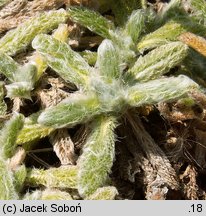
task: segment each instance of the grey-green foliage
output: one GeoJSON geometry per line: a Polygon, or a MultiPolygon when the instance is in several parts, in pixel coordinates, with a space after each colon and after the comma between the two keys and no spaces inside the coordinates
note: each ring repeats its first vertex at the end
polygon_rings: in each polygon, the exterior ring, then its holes
{"type": "Polygon", "coordinates": [[[31,62],[28,63],[22,66],[12,59],[11,57],[4,53],[0,53],[0,73],[4,74],[6,77],[11,83],[5,86],[7,91],[7,96],[13,98],[17,97],[26,98],[30,98],[30,91],[34,89],[33,88],[35,83],[37,70],[36,66],[31,62]]]}
{"type": "Polygon", "coordinates": [[[83,123],[90,119],[91,116],[95,116],[101,112],[100,108],[100,104],[98,99],[97,96],[93,95],[74,94],[70,97],[64,100],[56,106],[54,107],[48,108],[46,112],[44,112],[39,116],[38,120],[39,124],[42,124],[46,126],[50,126],[56,128],[68,126],[73,126],[79,123],[83,123]],[[55,117],[57,121],[53,122],[55,117]]]}
{"type": "Polygon", "coordinates": [[[182,43],[180,42],[173,42],[166,45],[163,45],[153,50],[146,55],[142,57],[139,57],[132,68],[128,70],[128,76],[132,76],[132,79],[134,79],[140,82],[145,82],[154,79],[156,79],[165,73],[166,73],[173,67],[179,64],[184,60],[188,53],[188,47],[182,43]]]}
{"type": "Polygon", "coordinates": [[[201,23],[205,24],[206,22],[206,2],[203,0],[190,0],[189,3],[190,1],[190,5],[192,9],[196,19],[198,19],[201,23]]]}
{"type": "Polygon", "coordinates": [[[94,52],[87,50],[86,50],[81,52],[80,51],[80,55],[87,61],[89,65],[95,65],[97,58],[97,54],[98,53],[94,52]]]}
{"type": "Polygon", "coordinates": [[[145,26],[146,21],[145,14],[143,10],[138,10],[134,11],[128,20],[123,27],[119,28],[115,28],[111,21],[108,20],[101,15],[93,11],[87,10],[89,9],[75,7],[71,7],[69,10],[70,18],[94,32],[105,38],[112,40],[115,44],[120,53],[121,59],[125,62],[129,63],[133,61],[135,57],[135,49],[136,51],[135,45],[145,26]]]}
{"type": "Polygon", "coordinates": [[[90,67],[80,54],[77,54],[79,53],[73,51],[68,44],[58,41],[58,40],[46,35],[38,35],[32,43],[33,48],[37,49],[45,58],[49,66],[57,72],[60,76],[66,80],[70,80],[70,81],[75,83],[79,86],[88,84],[87,83],[87,78],[90,68],[90,67]]]}
{"type": "Polygon", "coordinates": [[[118,79],[121,75],[119,66],[120,64],[120,59],[117,51],[112,42],[108,40],[104,40],[101,44],[98,49],[97,66],[101,75],[105,81],[110,83],[111,82],[115,79],[114,78],[118,79]]]}
{"type": "Polygon", "coordinates": [[[134,43],[136,43],[138,39],[142,33],[145,21],[146,21],[145,12],[142,10],[136,10],[138,11],[133,11],[128,20],[126,24],[125,23],[125,28],[124,28],[127,35],[131,37],[134,43]]]}
{"type": "MultiPolygon", "coordinates": [[[[120,55],[126,64],[132,64],[136,56],[135,53],[142,52],[146,50],[160,46],[168,43],[172,41],[177,41],[181,33],[188,31],[199,34],[203,36],[206,34],[206,29],[205,25],[196,20],[194,16],[189,16],[187,12],[184,10],[183,3],[179,0],[172,0],[164,10],[160,14],[156,14],[154,11],[147,9],[140,9],[132,11],[137,7],[132,4],[138,4],[139,1],[121,1],[115,1],[114,5],[125,5],[122,7],[117,7],[120,12],[122,8],[128,10],[133,8],[124,20],[128,20],[120,27],[116,28],[109,28],[106,30],[106,24],[104,30],[107,34],[102,34],[101,32],[102,30],[97,22],[93,22],[94,18],[102,19],[106,22],[104,17],[99,14],[92,12],[87,9],[78,8],[78,9],[74,7],[70,8],[70,14],[71,18],[89,29],[105,38],[111,39],[119,49],[120,55]],[[76,19],[76,17],[81,17],[81,19],[76,19]]],[[[199,10],[204,13],[205,4],[204,2],[199,10]]],[[[121,12],[121,18],[124,17],[123,12],[121,12]]]]}
{"type": "Polygon", "coordinates": [[[18,97],[22,98],[31,99],[30,96],[30,91],[32,90],[32,86],[27,82],[16,82],[8,85],[6,85],[7,93],[7,97],[13,98],[18,97]]]}
{"type": "Polygon", "coordinates": [[[167,22],[167,23],[156,30],[142,37],[138,44],[137,43],[137,48],[140,52],[144,52],[142,51],[150,49],[169,43],[167,42],[176,41],[178,37],[181,33],[182,33],[186,31],[184,27],[179,23],[172,21],[167,22]]]}
{"type": "Polygon", "coordinates": [[[55,129],[52,128],[43,126],[37,123],[37,119],[40,114],[38,111],[37,113],[35,113],[26,118],[25,119],[24,127],[23,128],[18,135],[16,142],[19,145],[23,145],[24,149],[28,151],[28,150],[32,148],[31,142],[34,141],[38,140],[47,136],[55,129]]]}
{"type": "Polygon", "coordinates": [[[8,121],[0,132],[0,140],[1,154],[1,158],[4,158],[5,160],[12,157],[14,153],[17,146],[16,145],[16,141],[18,134],[22,128],[24,123],[24,116],[21,114],[16,114],[18,113],[14,114],[10,120],[8,121]]]}
{"type": "Polygon", "coordinates": [[[18,167],[13,173],[14,178],[14,182],[15,188],[17,192],[20,192],[24,185],[24,181],[25,181],[27,175],[27,171],[25,165],[22,165],[18,167]]]}
{"type": "MultiPolygon", "coordinates": [[[[67,127],[71,127],[83,122],[95,120],[91,127],[91,133],[86,142],[79,160],[77,164],[78,168],[78,189],[83,197],[89,196],[96,191],[98,187],[104,186],[106,180],[114,159],[114,130],[116,126],[116,119],[123,114],[130,107],[141,106],[147,104],[153,104],[164,101],[169,101],[183,97],[191,90],[198,88],[197,84],[187,77],[182,75],[177,77],[161,78],[161,76],[180,63],[186,55],[188,49],[180,42],[170,43],[159,48],[138,59],[131,70],[123,71],[122,60],[119,56],[119,50],[111,40],[104,40],[99,47],[97,54],[97,62],[94,68],[90,67],[82,58],[78,58],[78,61],[83,61],[78,65],[73,65],[76,69],[72,75],[70,69],[74,63],[66,59],[67,53],[63,55],[57,55],[57,49],[61,45],[52,36],[41,35],[36,37],[33,43],[34,48],[39,52],[43,54],[49,63],[52,58],[54,62],[61,62],[63,66],[68,64],[67,81],[71,75],[71,82],[79,81],[81,76],[82,64],[86,65],[84,74],[86,82],[80,90],[55,106],[45,109],[38,118],[38,123],[47,126],[56,128],[67,127]],[[130,74],[129,79],[129,83],[127,74],[130,74]],[[179,60],[178,55],[181,56],[179,60]]],[[[76,53],[68,47],[64,52],[69,52],[69,56],[73,54],[75,59],[76,53]]],[[[64,69],[66,71],[66,65],[64,69]]]]}
{"type": "Polygon", "coordinates": [[[80,158],[78,162],[79,173],[78,174],[78,189],[80,194],[84,196],[90,195],[96,191],[99,187],[104,185],[113,163],[115,152],[114,153],[115,139],[114,130],[116,126],[116,119],[113,117],[108,117],[102,116],[97,118],[91,127],[92,127],[92,132],[87,140],[87,141],[83,148],[83,153],[80,158]]]}
{"type": "Polygon", "coordinates": [[[15,29],[14,30],[10,30],[7,34],[0,39],[0,51],[5,53],[9,55],[14,55],[18,52],[21,51],[27,47],[31,42],[36,35],[42,33],[46,33],[56,28],[60,23],[64,23],[68,18],[68,14],[65,10],[61,9],[57,11],[51,11],[43,13],[28,20],[20,25],[15,29]]]}
{"type": "MultiPolygon", "coordinates": [[[[142,37],[140,41],[137,45],[138,50],[141,52],[167,43],[173,41],[177,41],[179,36],[184,32],[188,31],[204,36],[206,35],[206,31],[204,15],[200,15],[201,18],[198,19],[198,16],[194,13],[188,14],[185,10],[183,6],[185,2],[178,0],[171,0],[165,8],[163,8],[162,12],[156,14],[156,16],[149,22],[150,30],[146,35],[142,37]],[[154,28],[150,26],[153,24],[154,28]]],[[[196,10],[200,13],[204,13],[204,9],[206,4],[203,0],[197,1],[193,0],[194,4],[200,7],[196,10]],[[200,2],[203,4],[200,6],[200,2]]]]}
{"type": "Polygon", "coordinates": [[[0,177],[0,199],[3,200],[17,199],[19,198],[18,193],[20,191],[26,176],[26,171],[24,166],[18,168],[15,173],[13,172],[9,166],[9,160],[14,154],[17,146],[16,143],[16,139],[19,132],[23,126],[24,120],[24,119],[23,115],[19,114],[14,114],[12,118],[7,122],[0,132],[0,169],[1,176],[0,177]]]}
{"type": "Polygon", "coordinates": [[[87,197],[86,196],[86,200],[114,200],[116,195],[118,195],[118,192],[116,188],[112,186],[108,186],[100,188],[99,188],[91,195],[87,197]]]}
{"type": "Polygon", "coordinates": [[[69,14],[70,16],[74,21],[79,23],[84,26],[87,26],[90,30],[95,32],[103,37],[108,38],[110,38],[110,30],[114,30],[114,24],[110,21],[102,16],[98,13],[94,11],[89,10],[85,8],[75,7],[70,7],[69,10],[69,14]]]}
{"type": "Polygon", "coordinates": [[[19,67],[19,68],[13,75],[13,83],[6,85],[7,92],[7,96],[11,98],[13,98],[17,97],[30,99],[30,92],[33,90],[36,78],[37,72],[37,67],[31,62],[28,63],[19,67]]]}
{"type": "Polygon", "coordinates": [[[159,79],[150,81],[136,85],[128,89],[128,103],[132,106],[139,106],[149,104],[154,104],[163,101],[169,101],[177,99],[187,94],[188,91],[192,91],[194,89],[198,88],[198,85],[193,81],[189,78],[183,75],[179,75],[178,77],[174,77],[164,78],[159,79]]]}
{"type": "Polygon", "coordinates": [[[8,165],[5,160],[4,160],[0,158],[0,174],[1,172],[0,181],[0,192],[1,190],[0,196],[0,200],[11,200],[18,199],[18,195],[15,189],[14,182],[15,181],[13,175],[13,173],[9,170],[8,165]]]}
{"type": "Polygon", "coordinates": [[[24,200],[73,200],[71,196],[68,192],[66,192],[56,189],[46,189],[43,191],[39,190],[35,190],[35,191],[31,193],[27,193],[24,198],[24,200]]]}
{"type": "Polygon", "coordinates": [[[64,166],[66,167],[52,168],[46,170],[40,169],[31,169],[26,172],[28,172],[26,180],[26,183],[33,186],[42,185],[52,188],[72,188],[76,189],[77,187],[77,167],[75,166],[67,166],[69,167],[64,166]]]}
{"type": "Polygon", "coordinates": [[[169,2],[162,10],[158,15],[157,13],[157,18],[158,18],[160,23],[164,23],[168,20],[172,18],[178,17],[176,18],[178,18],[182,16],[185,16],[186,14],[186,13],[183,7],[182,6],[182,1],[180,0],[170,0],[169,2]]]}
{"type": "Polygon", "coordinates": [[[12,83],[14,81],[16,72],[19,70],[20,65],[16,62],[13,59],[3,52],[0,52],[0,73],[4,74],[12,83]]]}

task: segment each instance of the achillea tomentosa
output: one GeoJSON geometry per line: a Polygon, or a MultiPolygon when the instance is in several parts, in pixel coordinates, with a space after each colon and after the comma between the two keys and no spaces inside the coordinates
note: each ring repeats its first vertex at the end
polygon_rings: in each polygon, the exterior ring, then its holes
{"type": "Polygon", "coordinates": [[[65,43],[60,42],[47,35],[39,35],[34,40],[32,44],[35,49],[44,56],[49,66],[57,72],[61,76],[77,84],[79,91],[63,101],[56,106],[47,109],[41,113],[38,119],[38,123],[46,126],[58,128],[69,127],[88,121],[95,121],[91,125],[91,133],[87,140],[77,164],[78,170],[77,178],[78,184],[78,190],[83,197],[89,196],[93,193],[100,187],[104,185],[113,163],[114,157],[114,145],[115,139],[114,130],[117,124],[118,118],[130,107],[157,103],[161,101],[169,101],[174,100],[186,95],[188,91],[198,87],[197,84],[187,77],[182,75],[175,77],[161,78],[161,75],[180,62],[176,58],[176,52],[172,52],[178,47],[180,53],[184,55],[187,51],[186,46],[179,42],[172,43],[156,49],[162,58],[162,62],[156,57],[150,58],[153,54],[152,52],[140,58],[128,72],[129,76],[124,74],[121,65],[121,61],[115,44],[109,40],[104,40],[98,49],[97,62],[94,68],[90,67],[82,57],[76,53],[65,43]],[[145,63],[139,67],[138,62],[145,63]],[[168,57],[169,51],[171,53],[168,57]]]}
{"type": "MultiPolygon", "coordinates": [[[[42,110],[38,114],[25,119],[20,115],[10,120],[1,131],[6,131],[2,139],[8,140],[2,146],[1,160],[4,173],[9,159],[14,155],[17,144],[23,144],[48,135],[57,128],[70,127],[90,121],[90,132],[76,166],[64,168],[51,168],[47,170],[33,169],[21,173],[22,178],[18,178],[20,172],[15,175],[11,169],[6,176],[7,180],[3,184],[7,186],[11,185],[9,192],[2,195],[2,199],[18,198],[18,190],[14,187],[17,181],[32,185],[43,185],[50,188],[76,188],[84,199],[113,199],[118,192],[115,187],[105,187],[115,156],[115,130],[122,115],[130,108],[166,101],[172,101],[186,96],[189,91],[200,88],[193,80],[183,75],[167,77],[162,77],[172,68],[180,64],[188,54],[188,47],[184,43],[177,41],[179,35],[186,31],[184,26],[172,20],[152,33],[145,36],[145,28],[149,21],[151,13],[144,10],[133,11],[127,22],[120,28],[115,28],[114,24],[95,12],[79,8],[72,8],[67,12],[62,10],[44,14],[30,23],[28,22],[7,34],[0,41],[0,61],[3,62],[0,70],[12,83],[6,86],[8,97],[29,97],[36,81],[45,69],[38,73],[38,63],[47,65],[55,71],[66,81],[73,82],[79,90],[55,106],[42,110]],[[98,48],[96,64],[92,68],[80,54],[72,50],[70,46],[57,34],[52,36],[40,33],[47,33],[69,17],[105,38],[98,48]],[[23,66],[16,63],[9,55],[14,55],[28,45],[32,40],[32,46],[40,56],[41,62],[37,60],[35,68],[30,64],[23,66]],[[16,127],[13,134],[11,130],[17,117],[21,127],[16,127]],[[144,55],[139,53],[152,48],[156,48],[144,55]],[[55,13],[59,19],[52,20],[55,13]],[[27,138],[26,134],[30,134],[33,140],[27,138]],[[47,21],[43,29],[42,20],[47,21]],[[174,26],[179,30],[174,34],[174,26]],[[166,31],[168,38],[161,33],[166,31]],[[16,77],[17,71],[21,74],[16,77]],[[25,90],[22,86],[25,81],[25,90]]],[[[65,199],[73,199],[70,195],[54,189],[26,195],[24,199],[44,199],[49,194],[54,197],[68,197],[65,199]]]]}

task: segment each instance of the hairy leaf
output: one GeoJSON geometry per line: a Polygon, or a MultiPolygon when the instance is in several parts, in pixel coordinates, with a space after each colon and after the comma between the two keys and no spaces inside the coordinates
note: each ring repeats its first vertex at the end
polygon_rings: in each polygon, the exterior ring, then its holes
{"type": "Polygon", "coordinates": [[[36,80],[37,70],[36,64],[34,62],[30,62],[26,64],[19,68],[19,69],[14,75],[14,82],[26,82],[30,83],[31,86],[33,86],[36,80]]]}
{"type": "Polygon", "coordinates": [[[32,186],[43,185],[48,187],[67,188],[77,188],[77,167],[75,166],[65,166],[67,167],[51,168],[47,170],[39,169],[32,169],[28,170],[28,172],[26,180],[26,184],[28,184],[32,186]]]}
{"type": "Polygon", "coordinates": [[[119,78],[121,74],[120,71],[120,64],[118,52],[113,43],[109,40],[104,40],[101,44],[98,49],[97,66],[100,73],[104,80],[110,83],[111,81],[112,83],[113,79],[119,78]]]}
{"type": "Polygon", "coordinates": [[[15,78],[14,73],[15,75],[18,70],[19,70],[20,66],[19,64],[6,54],[2,52],[0,52],[0,73],[4,74],[10,81],[14,81],[15,78]]]}
{"type": "Polygon", "coordinates": [[[141,82],[145,82],[150,80],[159,78],[162,75],[166,73],[172,68],[182,62],[182,61],[186,56],[188,52],[188,50],[187,46],[180,42],[173,42],[159,47],[153,50],[146,55],[142,57],[139,57],[135,64],[128,72],[128,76],[132,76],[132,80],[136,79],[136,80],[141,82]]]}
{"type": "Polygon", "coordinates": [[[49,127],[45,127],[37,123],[35,124],[28,124],[30,125],[25,124],[23,128],[20,132],[17,138],[16,142],[19,146],[20,145],[34,141],[38,140],[47,136],[53,132],[54,130],[54,129],[49,127]]]}
{"type": "Polygon", "coordinates": [[[177,77],[172,77],[159,79],[140,84],[138,84],[128,89],[128,103],[132,106],[140,106],[148,104],[154,104],[160,102],[169,101],[174,100],[186,95],[188,92],[193,90],[194,89],[198,88],[198,86],[194,81],[187,77],[183,75],[181,75],[177,77]]]}
{"type": "Polygon", "coordinates": [[[71,19],[76,22],[86,27],[93,32],[94,32],[103,37],[104,38],[111,38],[110,31],[114,30],[114,26],[112,22],[105,18],[100,14],[94,11],[79,7],[70,7],[69,10],[69,14],[71,19]]]}
{"type": "Polygon", "coordinates": [[[0,160],[0,174],[1,172],[0,179],[0,192],[1,190],[0,196],[0,200],[12,200],[17,199],[19,198],[15,190],[14,184],[14,179],[11,171],[9,170],[7,165],[5,161],[1,159],[0,160]]]}
{"type": "Polygon", "coordinates": [[[42,33],[46,33],[56,28],[60,23],[64,23],[68,18],[68,14],[65,10],[61,9],[62,10],[46,12],[44,13],[34,17],[18,26],[17,28],[8,32],[5,36],[0,39],[0,51],[1,51],[9,55],[14,55],[18,52],[24,49],[29,45],[36,35],[42,33]]]}
{"type": "Polygon", "coordinates": [[[185,32],[185,28],[180,24],[172,21],[167,23],[166,24],[155,31],[149,34],[148,34],[144,37],[141,40],[138,44],[137,47],[138,50],[142,52],[147,49],[155,48],[155,47],[168,43],[169,41],[173,41],[177,40],[177,38],[181,33],[185,32]]]}
{"type": "Polygon", "coordinates": [[[37,51],[43,55],[47,62],[49,66],[57,72],[62,78],[66,80],[74,83],[78,85],[83,85],[83,86],[87,85],[88,80],[87,82],[89,72],[91,68],[90,67],[86,61],[81,57],[81,55],[76,52],[73,51],[68,44],[59,41],[51,36],[45,35],[39,35],[32,41],[33,48],[37,49],[37,51]]]}
{"type": "MultiPolygon", "coordinates": [[[[37,69],[36,76],[36,82],[46,70],[48,65],[47,64],[46,60],[44,58],[40,53],[36,52],[35,52],[33,56],[31,57],[31,61],[35,64],[37,69]]],[[[67,42],[69,33],[69,30],[67,24],[60,24],[56,30],[54,32],[52,36],[56,39],[63,42],[67,42]]]]}
{"type": "Polygon", "coordinates": [[[83,148],[83,152],[77,164],[79,169],[78,174],[78,189],[79,193],[83,196],[88,196],[95,192],[98,188],[104,185],[112,166],[115,154],[114,149],[115,139],[114,130],[117,124],[115,117],[106,117],[102,116],[97,118],[93,124],[91,133],[83,148]]]}
{"type": "Polygon", "coordinates": [[[15,171],[13,175],[14,175],[14,186],[15,184],[16,191],[20,192],[24,185],[24,181],[25,181],[27,175],[27,171],[25,166],[23,165],[21,166],[17,168],[19,169],[15,170],[15,171]]]}
{"type": "Polygon", "coordinates": [[[27,193],[24,198],[24,200],[73,200],[71,196],[68,192],[66,192],[56,189],[46,189],[43,191],[39,190],[35,190],[34,192],[30,194],[31,193],[27,193]]]}
{"type": "Polygon", "coordinates": [[[53,34],[52,36],[56,39],[62,42],[67,42],[69,34],[69,29],[67,24],[60,24],[53,34]]]}
{"type": "Polygon", "coordinates": [[[125,26],[125,31],[127,35],[129,35],[132,39],[134,43],[136,43],[144,29],[145,25],[146,17],[145,19],[145,14],[143,10],[135,10],[137,11],[133,11],[130,17],[125,26]]]}
{"type": "Polygon", "coordinates": [[[106,187],[98,188],[93,194],[88,197],[86,197],[86,200],[114,200],[116,195],[118,195],[118,192],[116,188],[112,186],[108,186],[106,187]]]}
{"type": "Polygon", "coordinates": [[[98,100],[96,96],[90,95],[92,96],[86,96],[76,93],[78,94],[73,94],[72,96],[58,104],[57,106],[46,109],[39,117],[38,119],[38,123],[47,126],[57,128],[59,128],[67,126],[73,126],[77,124],[82,123],[90,119],[96,115],[100,113],[100,105],[98,100]]]}
{"type": "Polygon", "coordinates": [[[24,116],[21,114],[14,114],[12,118],[7,122],[2,130],[1,129],[0,137],[1,155],[4,159],[11,158],[13,155],[17,146],[16,144],[16,140],[19,133],[23,126],[24,122],[24,116]]]}
{"type": "Polygon", "coordinates": [[[191,6],[195,13],[195,18],[197,18],[198,17],[200,21],[202,21],[204,24],[206,21],[206,4],[205,0],[191,0],[189,1],[191,6]]]}
{"type": "Polygon", "coordinates": [[[87,61],[89,65],[95,65],[95,64],[97,60],[97,52],[93,52],[88,50],[84,50],[86,51],[80,52],[80,55],[87,61]]]}
{"type": "Polygon", "coordinates": [[[30,93],[32,89],[33,91],[33,87],[30,82],[15,82],[11,84],[5,86],[7,91],[7,97],[13,98],[17,97],[22,98],[31,99],[30,93]]]}

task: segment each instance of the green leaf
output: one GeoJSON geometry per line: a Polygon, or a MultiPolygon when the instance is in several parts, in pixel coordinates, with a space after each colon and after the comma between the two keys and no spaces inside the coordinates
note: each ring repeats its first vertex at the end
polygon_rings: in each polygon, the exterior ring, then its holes
{"type": "Polygon", "coordinates": [[[38,49],[36,50],[43,55],[47,62],[49,66],[59,74],[62,78],[66,80],[74,83],[78,85],[86,86],[88,81],[88,76],[91,69],[87,62],[81,57],[81,55],[71,49],[69,45],[63,42],[59,41],[51,36],[47,35],[39,35],[33,40],[32,44],[34,49],[38,49]]]}
{"type": "Polygon", "coordinates": [[[206,17],[206,4],[205,0],[191,0],[189,1],[191,6],[193,10],[194,13],[195,11],[195,18],[197,18],[198,17],[200,21],[202,21],[204,24],[205,20],[204,20],[206,17]]]}
{"type": "Polygon", "coordinates": [[[112,167],[115,154],[115,137],[114,130],[117,124],[115,117],[106,117],[102,116],[94,120],[95,121],[92,126],[92,131],[85,144],[83,148],[83,152],[78,161],[77,165],[79,169],[78,174],[78,189],[79,193],[83,196],[88,196],[95,192],[98,188],[104,185],[108,177],[109,171],[110,173],[112,167]]]}
{"type": "Polygon", "coordinates": [[[177,17],[177,18],[181,16],[185,16],[185,15],[187,16],[186,12],[183,7],[182,5],[182,1],[180,0],[170,0],[168,4],[164,7],[163,7],[162,11],[158,14],[157,15],[161,22],[165,22],[172,18],[177,17]]]}
{"type": "Polygon", "coordinates": [[[106,187],[98,188],[93,194],[88,197],[86,197],[86,200],[114,200],[116,195],[118,195],[118,192],[116,188],[112,186],[108,186],[106,187]]]}
{"type": "Polygon", "coordinates": [[[127,75],[126,76],[130,77],[131,75],[132,80],[136,79],[135,80],[140,82],[144,82],[155,79],[159,78],[162,75],[168,72],[172,68],[176,66],[182,62],[187,55],[188,54],[188,50],[187,46],[180,42],[173,42],[159,47],[153,50],[146,55],[142,57],[139,57],[134,66],[129,70],[127,75]]]}
{"type": "Polygon", "coordinates": [[[30,62],[26,64],[19,68],[14,74],[14,82],[27,82],[31,84],[29,85],[34,85],[34,84],[36,80],[37,73],[37,69],[36,64],[33,63],[35,62],[30,62]]]}
{"type": "Polygon", "coordinates": [[[121,75],[120,68],[120,62],[118,52],[111,40],[104,40],[101,44],[98,49],[97,66],[99,71],[101,75],[105,81],[111,83],[114,79],[118,79],[121,75]]]}
{"type": "Polygon", "coordinates": [[[149,34],[142,38],[140,42],[138,43],[137,48],[140,52],[143,52],[144,50],[154,48],[158,46],[163,45],[169,42],[177,40],[178,36],[182,33],[186,31],[184,27],[180,24],[173,21],[171,21],[167,23],[166,24],[155,31],[149,34]]]}
{"type": "Polygon", "coordinates": [[[200,35],[205,36],[206,32],[206,27],[196,22],[190,17],[187,15],[188,16],[173,17],[171,21],[168,22],[164,25],[153,32],[143,37],[137,45],[137,49],[141,52],[142,52],[149,49],[154,48],[158,46],[166,44],[169,42],[173,41],[177,41],[179,36],[183,33],[186,32],[192,32],[200,35]]]}
{"type": "Polygon", "coordinates": [[[125,68],[125,66],[130,64],[133,63],[134,59],[136,58],[136,54],[135,52],[136,50],[134,42],[133,42],[131,37],[124,33],[123,29],[118,29],[114,32],[110,34],[112,34],[112,39],[111,39],[115,46],[119,54],[120,61],[121,63],[121,67],[125,68]]]}
{"type": "Polygon", "coordinates": [[[23,148],[28,151],[29,150],[32,148],[33,144],[40,139],[45,137],[51,134],[54,130],[54,128],[42,126],[43,125],[38,124],[37,120],[40,114],[40,112],[36,113],[35,113],[26,118],[25,119],[24,127],[22,129],[18,135],[16,142],[17,145],[23,145],[23,148]]]}
{"type": "Polygon", "coordinates": [[[11,158],[13,155],[17,146],[16,144],[16,140],[19,133],[23,126],[24,122],[24,116],[21,114],[14,114],[12,118],[7,122],[1,131],[0,136],[1,155],[4,159],[11,158]]]}
{"type": "Polygon", "coordinates": [[[175,100],[184,96],[190,91],[194,90],[194,89],[198,88],[198,84],[196,84],[193,80],[183,75],[181,75],[177,77],[172,77],[159,79],[151,81],[144,83],[139,83],[132,87],[128,89],[128,96],[127,100],[130,105],[133,106],[140,106],[148,104],[154,104],[159,102],[170,101],[175,100]]]}
{"type": "Polygon", "coordinates": [[[41,198],[41,200],[73,200],[71,196],[68,192],[61,191],[56,189],[45,189],[47,190],[43,191],[41,198]]]}
{"type": "Polygon", "coordinates": [[[17,200],[19,198],[17,192],[16,194],[15,188],[13,182],[14,184],[14,179],[11,171],[9,170],[7,165],[5,161],[1,159],[0,160],[0,174],[1,172],[0,179],[0,192],[1,190],[0,196],[0,200],[17,200]]]}
{"type": "Polygon", "coordinates": [[[72,188],[76,189],[77,187],[77,167],[75,166],[64,166],[66,167],[53,168],[47,169],[49,170],[37,169],[29,169],[27,173],[26,184],[33,186],[44,185],[42,186],[57,188],[72,188]]]}
{"type": "Polygon", "coordinates": [[[96,33],[104,38],[108,38],[109,39],[111,38],[110,31],[112,31],[114,30],[114,26],[112,22],[105,18],[100,14],[96,12],[85,8],[77,7],[70,7],[69,10],[69,14],[71,19],[76,22],[86,27],[91,31],[96,33]]]}
{"type": "Polygon", "coordinates": [[[94,66],[97,60],[97,52],[94,52],[87,50],[80,52],[80,54],[88,63],[88,64],[93,66],[93,64],[94,66]]]}
{"type": "Polygon", "coordinates": [[[124,29],[125,29],[126,34],[131,37],[134,43],[136,43],[144,29],[145,25],[146,18],[145,17],[145,12],[142,10],[135,10],[137,11],[133,11],[126,24],[124,29]]]}
{"type": "MultiPolygon", "coordinates": [[[[142,0],[112,0],[112,5],[111,3],[112,10],[115,16],[116,22],[121,25],[122,25],[126,22],[128,17],[132,14],[133,11],[141,7],[142,0]]],[[[144,2],[143,3],[144,5],[144,2]]]]}
{"type": "Polygon", "coordinates": [[[36,190],[32,193],[31,194],[29,193],[25,195],[24,200],[73,200],[71,196],[68,192],[66,192],[56,189],[45,189],[44,191],[38,190],[36,190]]]}
{"type": "Polygon", "coordinates": [[[49,108],[42,112],[38,119],[38,123],[47,126],[55,128],[59,128],[69,126],[73,126],[77,124],[82,123],[90,119],[94,116],[100,113],[100,104],[96,96],[90,95],[86,96],[76,93],[78,94],[72,94],[69,98],[64,100],[56,106],[49,108]]]}
{"type": "Polygon", "coordinates": [[[7,97],[13,98],[17,97],[22,98],[31,99],[30,94],[31,91],[33,90],[36,79],[37,73],[37,69],[36,65],[33,64],[33,62],[30,62],[26,64],[20,67],[19,67],[17,71],[13,73],[13,83],[5,86],[7,90],[7,97]]]}
{"type": "Polygon", "coordinates": [[[4,74],[10,81],[14,81],[16,72],[19,70],[20,66],[19,64],[6,54],[1,52],[0,53],[0,73],[4,74]]]}
{"type": "Polygon", "coordinates": [[[35,124],[29,125],[25,124],[23,128],[19,134],[16,142],[18,145],[22,145],[31,142],[36,141],[47,136],[53,132],[54,130],[54,129],[49,127],[45,127],[37,123],[35,124]]]}
{"type": "Polygon", "coordinates": [[[54,36],[52,37],[62,42],[67,42],[68,40],[69,34],[70,32],[67,24],[60,24],[56,30],[54,32],[52,36],[54,36]]]}
{"type": "Polygon", "coordinates": [[[15,171],[13,175],[14,175],[14,183],[16,190],[16,191],[21,192],[22,187],[23,189],[25,178],[26,180],[27,172],[26,168],[23,164],[22,166],[18,167],[17,171],[16,169],[15,171]]]}
{"type": "Polygon", "coordinates": [[[18,52],[22,51],[23,50],[29,45],[36,35],[49,32],[57,27],[60,23],[64,23],[68,18],[68,14],[65,10],[61,9],[57,11],[55,11],[55,10],[43,13],[32,18],[18,26],[15,30],[11,30],[4,36],[0,39],[0,51],[5,53],[9,55],[14,55],[18,52]]]}
{"type": "Polygon", "coordinates": [[[32,89],[33,91],[33,85],[32,87],[31,83],[27,82],[15,82],[11,84],[5,86],[7,91],[7,97],[13,98],[17,97],[22,98],[31,99],[30,93],[32,89]]]}

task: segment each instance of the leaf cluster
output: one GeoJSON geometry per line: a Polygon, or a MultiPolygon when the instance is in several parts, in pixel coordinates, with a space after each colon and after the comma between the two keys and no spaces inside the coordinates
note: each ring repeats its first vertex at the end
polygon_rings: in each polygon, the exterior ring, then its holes
{"type": "MultiPolygon", "coordinates": [[[[155,105],[160,102],[169,102],[188,97],[189,93],[194,90],[200,91],[202,87],[186,75],[182,75],[181,70],[186,74],[193,73],[193,68],[204,70],[205,57],[195,58],[200,54],[205,56],[205,39],[199,36],[205,36],[206,30],[204,22],[206,4],[200,0],[191,2],[192,14],[187,13],[179,0],[172,0],[160,14],[150,8],[146,8],[145,1],[120,1],[112,1],[111,7],[116,19],[114,23],[97,12],[81,7],[70,7],[66,10],[52,11],[38,15],[8,33],[0,39],[0,72],[7,78],[0,86],[0,111],[2,116],[6,114],[6,106],[3,100],[5,92],[8,98],[30,98],[31,93],[35,88],[39,79],[47,67],[51,68],[65,81],[76,85],[77,90],[55,106],[49,107],[24,119],[24,115],[16,114],[1,128],[0,141],[1,148],[0,155],[0,166],[5,178],[0,178],[1,186],[8,188],[0,199],[19,199],[20,186],[24,184],[34,185],[42,185],[46,187],[46,191],[36,191],[31,194],[26,194],[24,199],[49,199],[57,197],[61,199],[73,199],[70,195],[56,189],[69,188],[77,189],[81,197],[87,199],[113,199],[118,192],[115,187],[108,186],[109,182],[108,178],[115,159],[115,143],[116,139],[115,130],[121,122],[121,118],[131,109],[148,105],[155,105]],[[28,144],[47,136],[56,129],[69,128],[89,122],[90,132],[76,165],[65,167],[44,169],[26,169],[19,165],[14,171],[9,166],[9,162],[16,153],[17,145],[22,145],[25,150],[29,150],[28,144]],[[68,32],[65,26],[60,25],[53,35],[47,34],[69,18],[100,36],[104,39],[97,49],[97,53],[86,50],[81,53],[74,51],[67,42],[68,32]],[[36,52],[31,61],[24,65],[17,63],[12,57],[26,48],[30,43],[36,52]],[[175,67],[180,67],[179,75],[173,74],[167,75],[175,67]],[[194,52],[194,58],[192,66],[190,60],[194,52]],[[89,64],[88,59],[92,59],[92,64],[89,64]],[[185,33],[189,31],[193,33],[185,33]]],[[[200,77],[206,76],[199,72],[200,77]]]]}

